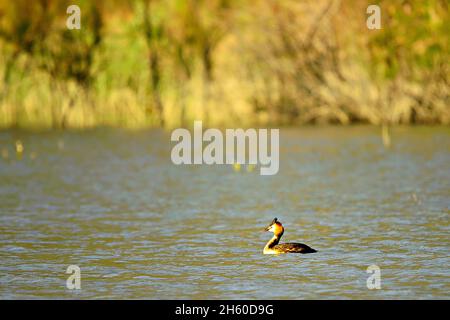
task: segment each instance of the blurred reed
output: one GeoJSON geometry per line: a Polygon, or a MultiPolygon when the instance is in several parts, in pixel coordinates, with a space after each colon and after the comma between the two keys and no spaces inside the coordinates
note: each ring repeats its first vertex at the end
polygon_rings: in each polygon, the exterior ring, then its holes
{"type": "Polygon", "coordinates": [[[366,29],[366,7],[374,1],[218,0],[155,0],[94,2],[86,0],[78,1],[82,15],[81,30],[66,30],[66,9],[70,1],[0,1],[0,128],[86,128],[100,126],[113,126],[135,128],[163,126],[168,128],[187,125],[195,119],[202,119],[208,126],[276,126],[331,123],[343,124],[366,123],[382,125],[422,123],[433,124],[450,124],[449,45],[450,20],[447,1],[375,1],[382,9],[382,30],[366,29]]]}

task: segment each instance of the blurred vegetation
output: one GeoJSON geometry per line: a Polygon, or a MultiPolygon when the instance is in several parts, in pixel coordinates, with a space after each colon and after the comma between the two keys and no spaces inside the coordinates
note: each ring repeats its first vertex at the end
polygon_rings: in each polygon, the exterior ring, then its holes
{"type": "Polygon", "coordinates": [[[311,123],[333,123],[346,124],[358,122],[377,124],[429,123],[450,124],[449,47],[450,21],[448,0],[371,1],[305,0],[166,0],[104,1],[0,0],[0,128],[84,128],[96,126],[144,127],[151,126],[175,127],[188,124],[199,118],[211,126],[278,126],[311,123]],[[369,4],[377,4],[381,7],[382,30],[368,30],[366,9],[369,4]],[[67,7],[75,3],[81,7],[81,30],[66,29],[67,7]]]}

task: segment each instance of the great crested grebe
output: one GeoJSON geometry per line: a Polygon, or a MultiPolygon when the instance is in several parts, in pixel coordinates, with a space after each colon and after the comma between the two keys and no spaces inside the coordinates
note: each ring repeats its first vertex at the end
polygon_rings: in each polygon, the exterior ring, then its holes
{"type": "Polygon", "coordinates": [[[284,228],[280,222],[275,217],[270,225],[265,228],[264,231],[269,231],[274,233],[274,236],[269,241],[264,248],[263,253],[266,254],[294,253],[299,253],[304,254],[309,253],[313,253],[318,252],[305,244],[299,243],[290,243],[278,244],[284,232],[284,228]]]}

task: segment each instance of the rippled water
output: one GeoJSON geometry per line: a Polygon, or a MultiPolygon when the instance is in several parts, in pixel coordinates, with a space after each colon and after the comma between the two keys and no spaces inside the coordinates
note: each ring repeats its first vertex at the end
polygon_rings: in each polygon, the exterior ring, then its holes
{"type": "Polygon", "coordinates": [[[27,133],[12,131],[0,133],[0,298],[60,298],[231,299],[378,298],[387,299],[450,298],[450,219],[450,128],[395,128],[392,133],[392,148],[383,148],[378,128],[370,127],[282,129],[280,139],[280,172],[274,176],[259,176],[259,170],[248,172],[244,166],[238,173],[230,166],[174,166],[170,160],[170,136],[161,130],[134,131],[108,129],[80,132],[27,133]],[[282,241],[303,242],[318,250],[317,254],[266,256],[261,251],[270,234],[259,231],[276,216],[287,228],[282,241]],[[66,267],[77,264],[81,269],[81,290],[66,290],[66,267]],[[381,290],[369,290],[366,285],[368,266],[373,264],[381,267],[381,290]],[[14,141],[22,140],[25,150],[20,160],[14,152],[14,141]]]}

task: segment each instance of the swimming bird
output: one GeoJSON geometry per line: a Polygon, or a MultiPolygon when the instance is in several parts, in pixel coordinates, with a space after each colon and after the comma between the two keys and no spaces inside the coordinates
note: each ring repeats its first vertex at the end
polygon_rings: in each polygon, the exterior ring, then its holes
{"type": "Polygon", "coordinates": [[[272,222],[263,230],[266,231],[274,232],[274,236],[269,241],[264,248],[263,253],[266,254],[294,253],[299,253],[303,254],[310,253],[314,253],[318,251],[304,244],[300,243],[290,243],[278,244],[284,232],[284,228],[280,222],[275,217],[272,222]]]}

